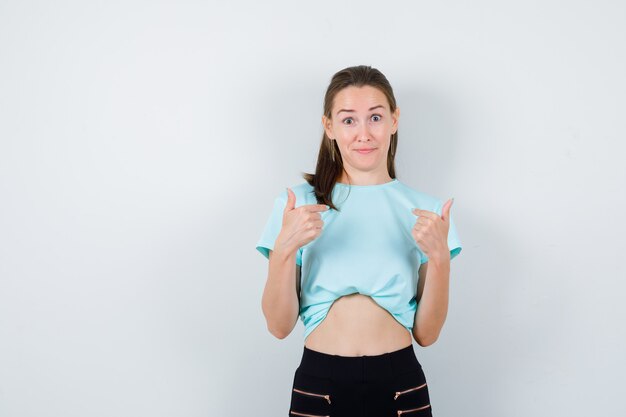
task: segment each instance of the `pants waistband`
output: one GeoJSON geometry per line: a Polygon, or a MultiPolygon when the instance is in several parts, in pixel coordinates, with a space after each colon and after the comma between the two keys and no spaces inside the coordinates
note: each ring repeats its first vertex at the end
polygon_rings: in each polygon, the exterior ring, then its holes
{"type": "Polygon", "coordinates": [[[298,370],[306,374],[334,380],[357,382],[372,382],[394,377],[400,374],[420,369],[421,365],[414,352],[413,345],[398,350],[378,355],[348,356],[342,356],[320,352],[304,347],[302,358],[298,370]]]}

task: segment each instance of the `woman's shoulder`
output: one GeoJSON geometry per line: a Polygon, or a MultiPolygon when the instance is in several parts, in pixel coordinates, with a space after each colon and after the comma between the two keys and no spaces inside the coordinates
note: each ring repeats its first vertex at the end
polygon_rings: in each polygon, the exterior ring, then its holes
{"type": "Polygon", "coordinates": [[[442,205],[442,200],[434,195],[430,194],[408,184],[403,181],[398,181],[398,187],[395,188],[405,197],[409,199],[415,206],[434,211],[438,206],[442,205]]]}
{"type": "Polygon", "coordinates": [[[289,189],[290,187],[295,194],[297,192],[303,194],[308,193],[312,193],[314,189],[314,187],[307,182],[305,181],[304,181],[297,184],[295,184],[289,187],[289,189]]]}
{"type": "Polygon", "coordinates": [[[286,185],[282,192],[275,198],[286,201],[288,197],[287,188],[291,189],[294,194],[296,198],[296,207],[297,207],[303,204],[311,204],[311,201],[316,202],[314,191],[314,187],[309,184],[309,183],[305,181],[300,183],[290,185],[286,185]]]}

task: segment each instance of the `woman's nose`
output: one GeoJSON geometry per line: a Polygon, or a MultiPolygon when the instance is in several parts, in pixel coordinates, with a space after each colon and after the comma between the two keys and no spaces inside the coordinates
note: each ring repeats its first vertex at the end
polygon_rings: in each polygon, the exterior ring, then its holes
{"type": "Polygon", "coordinates": [[[367,123],[363,124],[362,123],[358,132],[358,140],[361,141],[369,141],[371,136],[370,134],[369,127],[367,123]]]}

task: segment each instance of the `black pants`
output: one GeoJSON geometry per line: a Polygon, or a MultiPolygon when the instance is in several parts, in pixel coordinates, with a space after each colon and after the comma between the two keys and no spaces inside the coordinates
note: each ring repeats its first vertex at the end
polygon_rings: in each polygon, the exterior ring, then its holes
{"type": "Polygon", "coordinates": [[[309,349],[305,346],[301,362],[295,373],[291,395],[289,417],[318,417],[322,416],[337,417],[395,417],[399,416],[416,417],[433,416],[425,376],[411,345],[396,351],[374,356],[344,356],[327,354],[309,349]]]}

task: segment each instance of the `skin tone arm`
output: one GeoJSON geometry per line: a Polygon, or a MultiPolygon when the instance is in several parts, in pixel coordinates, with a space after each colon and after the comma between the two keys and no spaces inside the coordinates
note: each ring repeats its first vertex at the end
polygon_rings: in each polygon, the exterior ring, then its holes
{"type": "Polygon", "coordinates": [[[412,332],[414,338],[419,345],[424,347],[433,344],[438,338],[447,316],[449,295],[450,256],[448,251],[447,260],[445,255],[438,257],[430,257],[428,261],[422,264],[419,270],[419,274],[418,293],[416,298],[419,304],[415,316],[412,332]]]}
{"type": "Polygon", "coordinates": [[[450,208],[453,200],[448,200],[442,208],[442,215],[429,211],[417,209],[412,211],[418,216],[415,226],[412,230],[412,234],[416,242],[428,257],[429,261],[422,264],[419,270],[419,278],[416,299],[418,306],[414,319],[412,334],[417,343],[424,347],[433,344],[438,338],[444,324],[447,315],[449,298],[450,256],[447,240],[449,225],[450,208]]]}
{"type": "Polygon", "coordinates": [[[297,322],[299,311],[298,296],[296,290],[296,283],[300,276],[301,267],[296,264],[296,258],[299,248],[321,235],[323,224],[320,213],[329,209],[326,205],[319,204],[305,205],[295,208],[296,198],[292,190],[288,188],[288,199],[284,210],[281,230],[276,239],[273,250],[269,251],[269,263],[268,276],[262,298],[262,310],[266,320],[268,329],[276,338],[283,339],[290,334],[297,322]]]}
{"type": "Polygon", "coordinates": [[[299,311],[299,307],[298,296],[296,292],[296,282],[300,268],[296,263],[296,251],[277,249],[277,251],[270,251],[269,256],[269,267],[268,276],[264,290],[262,300],[262,310],[266,320],[268,329],[276,338],[283,339],[291,333],[297,322],[299,311]]]}

